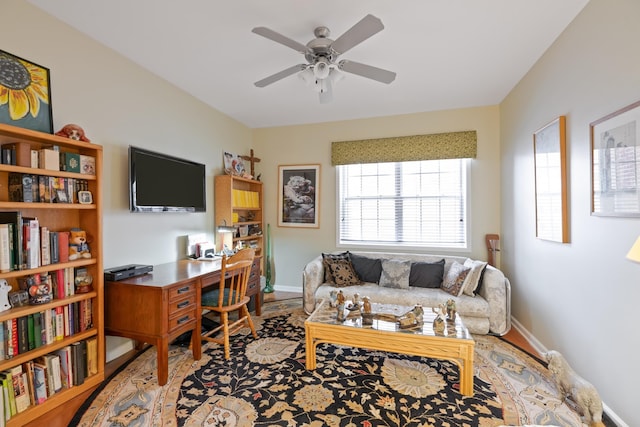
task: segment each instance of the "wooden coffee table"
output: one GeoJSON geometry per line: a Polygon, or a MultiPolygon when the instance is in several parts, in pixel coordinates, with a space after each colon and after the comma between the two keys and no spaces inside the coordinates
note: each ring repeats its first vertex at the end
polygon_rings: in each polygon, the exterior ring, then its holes
{"type": "MultiPolygon", "coordinates": [[[[316,368],[316,345],[327,343],[434,358],[453,361],[459,368],[460,376],[460,392],[468,397],[473,395],[473,375],[474,341],[471,335],[457,315],[455,322],[445,322],[445,329],[441,332],[434,331],[433,322],[436,316],[429,307],[424,309],[424,323],[410,329],[401,329],[397,322],[393,321],[393,316],[400,316],[410,311],[413,307],[399,306],[384,304],[373,304],[372,312],[376,314],[371,325],[363,325],[362,318],[357,312],[352,313],[343,321],[336,321],[337,310],[329,305],[328,301],[324,300],[309,317],[305,322],[306,342],[306,368],[312,370],[316,368]]],[[[345,308],[345,316],[350,312],[345,308]]]]}

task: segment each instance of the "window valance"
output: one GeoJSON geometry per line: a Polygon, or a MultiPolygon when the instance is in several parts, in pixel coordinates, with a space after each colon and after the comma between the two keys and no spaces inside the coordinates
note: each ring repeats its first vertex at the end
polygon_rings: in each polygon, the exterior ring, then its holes
{"type": "Polygon", "coordinates": [[[332,142],[332,165],[393,162],[448,159],[461,158],[475,158],[477,153],[477,136],[476,131],[463,131],[435,134],[407,136],[351,141],[338,141],[332,142]]]}

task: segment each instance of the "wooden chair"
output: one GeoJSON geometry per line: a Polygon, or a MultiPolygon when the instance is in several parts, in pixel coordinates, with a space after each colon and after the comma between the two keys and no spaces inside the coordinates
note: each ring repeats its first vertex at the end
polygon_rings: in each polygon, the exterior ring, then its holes
{"type": "Polygon", "coordinates": [[[255,254],[254,249],[244,249],[230,257],[224,256],[222,260],[221,279],[218,288],[203,292],[201,298],[201,308],[217,314],[220,318],[220,325],[202,336],[202,339],[224,345],[225,360],[230,358],[230,335],[246,326],[250,328],[254,338],[258,337],[247,306],[250,299],[246,294],[248,280],[255,254]],[[230,321],[229,312],[238,312],[238,318],[230,321]],[[222,336],[215,338],[215,334],[222,330],[222,336]]]}

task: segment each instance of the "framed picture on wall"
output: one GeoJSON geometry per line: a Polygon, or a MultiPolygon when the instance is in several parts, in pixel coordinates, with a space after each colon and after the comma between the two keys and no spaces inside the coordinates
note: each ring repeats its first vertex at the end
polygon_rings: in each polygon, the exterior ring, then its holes
{"type": "Polygon", "coordinates": [[[640,217],[640,195],[639,191],[640,181],[640,101],[639,101],[595,121],[590,124],[591,149],[591,215],[602,216],[640,217]]]}
{"type": "Polygon", "coordinates": [[[534,143],[535,196],[536,200],[536,236],[541,239],[564,243],[569,243],[567,204],[566,151],[566,116],[561,116],[536,131],[533,136],[534,143]]]}
{"type": "Polygon", "coordinates": [[[4,51],[0,50],[0,92],[7,96],[0,96],[0,123],[8,124],[19,127],[47,133],[53,133],[53,127],[51,103],[50,77],[49,69],[4,51]]]}
{"type": "Polygon", "coordinates": [[[320,164],[312,164],[310,165],[279,165],[278,226],[286,227],[319,228],[319,198],[320,164]]]}

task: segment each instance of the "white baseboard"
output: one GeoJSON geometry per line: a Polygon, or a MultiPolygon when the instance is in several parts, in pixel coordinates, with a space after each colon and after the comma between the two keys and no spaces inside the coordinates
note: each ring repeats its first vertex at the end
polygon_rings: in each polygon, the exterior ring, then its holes
{"type": "MultiPolygon", "coordinates": [[[[512,317],[512,327],[516,329],[531,345],[538,353],[543,354],[549,350],[537,339],[516,319],[512,317]]],[[[603,402],[603,410],[610,419],[619,427],[629,427],[626,423],[603,402]]]]}
{"type": "Polygon", "coordinates": [[[274,290],[276,291],[289,292],[293,292],[302,294],[303,291],[301,287],[296,286],[292,286],[274,285],[274,290]]]}

